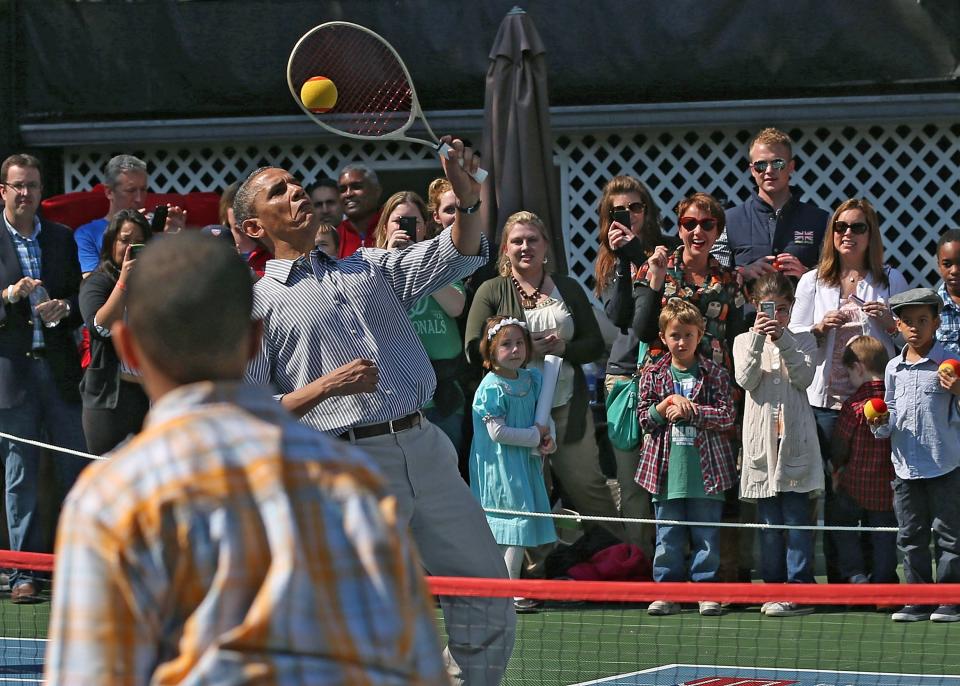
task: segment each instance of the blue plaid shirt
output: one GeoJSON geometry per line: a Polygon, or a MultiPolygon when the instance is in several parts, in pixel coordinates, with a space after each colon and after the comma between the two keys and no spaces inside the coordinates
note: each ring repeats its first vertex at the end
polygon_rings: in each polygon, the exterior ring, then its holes
{"type": "MultiPolygon", "coordinates": [[[[13,241],[21,267],[23,275],[36,279],[41,279],[41,251],[39,246],[38,239],[41,229],[41,224],[38,217],[34,216],[34,231],[31,237],[23,237],[9,222],[4,212],[4,223],[13,241]]],[[[45,345],[42,320],[37,316],[33,316],[33,323],[34,328],[32,349],[42,349],[45,345]]]]}
{"type": "Polygon", "coordinates": [[[936,338],[949,353],[960,358],[960,308],[947,292],[945,285],[942,281],[938,288],[938,293],[945,304],[941,316],[941,322],[936,334],[936,338]]]}

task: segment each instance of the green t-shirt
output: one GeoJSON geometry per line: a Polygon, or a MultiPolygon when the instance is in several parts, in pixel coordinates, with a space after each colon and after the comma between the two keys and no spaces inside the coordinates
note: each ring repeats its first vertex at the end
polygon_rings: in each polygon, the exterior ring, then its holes
{"type": "MultiPolygon", "coordinates": [[[[705,493],[699,451],[696,446],[697,428],[684,422],[669,424],[670,438],[670,450],[667,473],[665,494],[653,495],[654,501],[688,498],[703,498],[719,500],[724,499],[720,494],[710,495],[705,493]]],[[[690,398],[699,376],[699,367],[695,364],[690,368],[684,371],[671,366],[670,370],[674,381],[675,393],[690,398]]]]}
{"type": "MultiPolygon", "coordinates": [[[[457,357],[462,350],[463,344],[456,320],[445,312],[432,296],[423,298],[416,302],[408,312],[408,316],[415,331],[423,344],[430,359],[434,360],[451,359],[457,357]]],[[[453,282],[452,286],[461,293],[465,293],[464,286],[459,282],[453,282]]]]}
{"type": "MultiPolygon", "coordinates": [[[[456,358],[463,351],[463,341],[456,320],[445,312],[432,296],[419,299],[407,313],[413,327],[431,360],[444,360],[456,358]]],[[[458,382],[453,382],[460,401],[454,403],[458,415],[463,413],[464,398],[458,382]]],[[[463,284],[458,281],[450,285],[461,293],[466,293],[463,284]]],[[[422,409],[430,409],[435,406],[432,398],[422,409]]]]}

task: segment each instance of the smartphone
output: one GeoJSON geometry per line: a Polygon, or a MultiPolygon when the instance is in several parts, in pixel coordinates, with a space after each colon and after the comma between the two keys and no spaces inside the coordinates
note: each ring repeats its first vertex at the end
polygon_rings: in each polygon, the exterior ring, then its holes
{"type": "Polygon", "coordinates": [[[138,256],[141,251],[145,246],[144,244],[131,244],[130,247],[131,252],[131,256],[134,258],[138,257],[138,256]]]}
{"type": "Polygon", "coordinates": [[[776,308],[776,303],[773,301],[763,301],[759,303],[759,311],[765,314],[768,318],[773,319],[775,318],[776,308]]]}
{"type": "Polygon", "coordinates": [[[168,214],[168,209],[167,205],[157,205],[154,210],[151,221],[151,229],[153,233],[163,233],[168,214]]]}
{"type": "Polygon", "coordinates": [[[629,230],[631,227],[631,223],[630,212],[627,210],[620,210],[612,212],[612,219],[617,222],[621,224],[629,230]]]}
{"type": "Polygon", "coordinates": [[[855,294],[851,294],[847,297],[849,301],[861,307],[865,304],[864,300],[855,294]]]}
{"type": "Polygon", "coordinates": [[[411,242],[416,242],[417,238],[416,237],[417,221],[416,217],[400,217],[398,220],[399,227],[407,233],[411,242]]]}

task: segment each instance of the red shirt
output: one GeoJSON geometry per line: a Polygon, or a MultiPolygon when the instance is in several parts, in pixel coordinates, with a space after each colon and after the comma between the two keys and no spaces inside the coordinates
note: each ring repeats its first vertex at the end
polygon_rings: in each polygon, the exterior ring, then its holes
{"type": "Polygon", "coordinates": [[[878,380],[865,383],[843,403],[834,431],[834,436],[849,443],[849,459],[840,475],[839,488],[846,492],[864,509],[876,511],[893,511],[893,494],[891,483],[894,478],[894,469],[891,457],[891,444],[889,438],[878,439],[874,437],[863,414],[863,407],[867,400],[877,397],[883,398],[885,390],[883,380],[878,380]]]}
{"type": "Polygon", "coordinates": [[[349,219],[344,218],[337,228],[339,236],[339,245],[338,258],[342,259],[351,255],[357,250],[362,247],[375,247],[376,240],[375,229],[382,213],[378,210],[367,223],[366,232],[363,238],[356,232],[353,225],[349,219]]]}
{"type": "Polygon", "coordinates": [[[258,245],[247,257],[247,262],[252,271],[259,277],[264,276],[265,265],[268,260],[272,259],[273,255],[262,245],[258,245]]]}

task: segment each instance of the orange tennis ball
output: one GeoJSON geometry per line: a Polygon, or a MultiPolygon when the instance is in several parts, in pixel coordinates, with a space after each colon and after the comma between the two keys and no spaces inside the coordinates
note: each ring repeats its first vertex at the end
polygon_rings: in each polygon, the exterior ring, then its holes
{"type": "Polygon", "coordinates": [[[872,420],[883,415],[887,414],[888,410],[886,403],[882,398],[871,398],[863,405],[863,414],[868,420],[872,420]]]}
{"type": "Polygon", "coordinates": [[[301,88],[301,100],[307,109],[314,113],[326,113],[335,106],[338,96],[338,92],[334,83],[326,77],[316,76],[307,80],[301,88]]]}
{"type": "Polygon", "coordinates": [[[952,370],[956,376],[960,376],[960,361],[953,359],[947,359],[940,364],[938,371],[952,370]]]}

